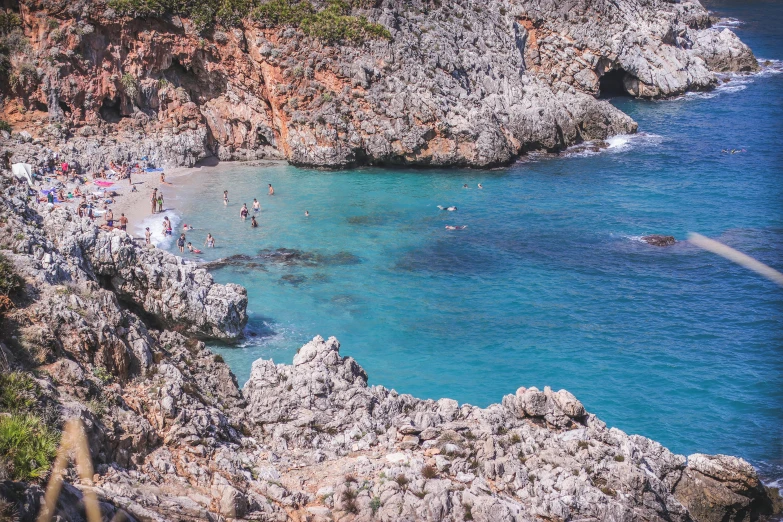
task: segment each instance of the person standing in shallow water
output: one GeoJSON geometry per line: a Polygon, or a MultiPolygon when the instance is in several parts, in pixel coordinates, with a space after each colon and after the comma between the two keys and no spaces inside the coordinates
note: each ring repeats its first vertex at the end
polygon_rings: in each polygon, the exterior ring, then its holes
{"type": "Polygon", "coordinates": [[[256,228],[258,227],[258,223],[255,217],[256,216],[251,216],[251,226],[252,228],[256,228]]]}
{"type": "Polygon", "coordinates": [[[146,245],[150,245],[151,243],[151,232],[148,226],[145,230],[145,235],[146,245]]]}
{"type": "Polygon", "coordinates": [[[253,201],[252,205],[254,212],[259,212],[260,210],[260,204],[256,198],[254,198],[253,201]]]}
{"type": "Polygon", "coordinates": [[[181,253],[185,253],[184,252],[186,241],[186,237],[184,233],[182,233],[178,239],[177,241],[177,245],[181,253]]]}
{"type": "Polygon", "coordinates": [[[210,248],[214,248],[215,246],[215,242],[214,237],[210,234],[212,233],[208,233],[205,243],[205,246],[210,248]]]}
{"type": "Polygon", "coordinates": [[[229,201],[228,196],[228,190],[224,190],[223,199],[224,205],[227,206],[229,201]]]}
{"type": "Polygon", "coordinates": [[[274,189],[271,184],[268,184],[268,195],[272,196],[273,195],[275,194],[274,189]]]}
{"type": "Polygon", "coordinates": [[[158,195],[158,212],[163,212],[164,200],[162,192],[161,191],[158,195]]]}
{"type": "Polygon", "coordinates": [[[247,218],[249,211],[247,207],[246,203],[244,203],[240,211],[240,216],[242,220],[245,220],[247,218]]]}

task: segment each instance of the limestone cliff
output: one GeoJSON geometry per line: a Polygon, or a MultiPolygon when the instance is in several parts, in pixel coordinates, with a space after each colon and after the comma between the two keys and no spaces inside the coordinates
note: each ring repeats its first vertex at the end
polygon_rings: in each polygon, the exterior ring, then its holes
{"type": "MultiPolygon", "coordinates": [[[[82,482],[71,469],[57,507],[58,520],[83,521],[82,491],[93,489],[107,520],[120,513],[129,521],[259,520],[264,521],[527,521],[531,520],[660,521],[755,521],[780,512],[778,492],[764,486],[750,463],[731,456],[676,455],[652,440],[607,427],[569,392],[523,388],[484,409],[446,399],[422,400],[367,383],[367,374],[353,358],[340,356],[338,340],[317,337],[300,349],[290,366],[256,360],[249,381],[242,391],[222,358],[207,351],[199,336],[230,338],[242,333],[247,300],[242,287],[215,284],[209,275],[172,255],[134,243],[124,231],[101,231],[69,211],[29,202],[26,185],[15,186],[7,172],[0,179],[0,286],[10,299],[0,300],[0,420],[30,414],[55,430],[73,416],[83,421],[97,472],[91,485],[82,482]],[[9,285],[14,270],[24,279],[9,285]]],[[[40,481],[20,479],[5,445],[0,448],[0,519],[8,515],[9,506],[22,522],[34,521],[43,497],[40,481]]]]}
{"type": "Polygon", "coordinates": [[[353,12],[387,28],[391,38],[369,38],[359,42],[327,42],[291,26],[247,17],[228,28],[218,25],[199,30],[190,19],[173,15],[143,18],[121,16],[102,1],[21,0],[18,7],[22,23],[6,52],[8,76],[0,87],[4,93],[3,118],[89,167],[101,166],[108,160],[136,160],[145,156],[157,164],[191,165],[211,155],[223,160],[284,158],[296,165],[335,167],[368,164],[492,166],[507,163],[530,150],[558,151],[573,144],[637,130],[635,122],[602,99],[600,95],[622,93],[640,97],[665,97],[716,86],[716,72],[757,70],[754,54],[730,31],[713,29],[707,11],[695,0],[491,0],[485,1],[390,0],[354,1],[353,12]]]}

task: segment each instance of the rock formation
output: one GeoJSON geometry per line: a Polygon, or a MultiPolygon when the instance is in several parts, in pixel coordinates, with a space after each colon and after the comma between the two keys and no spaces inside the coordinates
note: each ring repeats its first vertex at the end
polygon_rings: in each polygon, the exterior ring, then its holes
{"type": "Polygon", "coordinates": [[[637,124],[599,96],[619,94],[655,99],[716,86],[716,72],[753,71],[759,67],[751,51],[730,31],[713,29],[707,11],[695,0],[572,0],[490,0],[479,5],[469,0],[388,0],[354,1],[353,12],[387,28],[392,39],[369,39],[361,43],[326,43],[297,29],[248,18],[229,28],[218,26],[200,32],[191,20],[177,16],[123,18],[103,2],[24,0],[19,2],[24,34],[30,45],[15,44],[9,80],[0,86],[8,98],[1,110],[23,139],[38,139],[93,170],[111,161],[147,159],[158,165],[190,165],[211,155],[225,161],[283,157],[295,165],[335,167],[368,164],[488,166],[504,164],[531,150],[558,151],[573,144],[637,130],[637,124]]]}
{"type": "MultiPolygon", "coordinates": [[[[377,386],[368,386],[366,373],[353,358],[340,356],[338,340],[317,337],[300,349],[290,366],[259,359],[243,391],[221,357],[211,353],[197,337],[231,338],[241,333],[247,300],[241,287],[216,285],[207,274],[172,255],[135,245],[124,232],[104,232],[67,211],[27,202],[26,192],[3,176],[0,198],[0,262],[10,261],[24,278],[25,289],[12,292],[13,306],[4,308],[0,324],[0,370],[27,378],[24,400],[32,412],[54,428],[73,416],[83,421],[97,472],[93,484],[84,484],[71,469],[57,509],[62,520],[83,521],[82,492],[90,488],[98,494],[105,517],[121,512],[131,521],[259,520],[266,521],[382,520],[387,521],[667,520],[671,521],[758,520],[780,510],[776,491],[764,487],[752,465],[732,456],[676,455],[647,438],[607,427],[566,390],[523,388],[484,409],[450,400],[422,400],[377,386]]],[[[0,453],[0,499],[12,505],[22,521],[33,521],[42,501],[41,484],[7,480],[5,463],[0,453]]],[[[14,390],[2,390],[4,401],[14,390]]]]}
{"type": "Polygon", "coordinates": [[[650,245],[662,247],[674,245],[676,243],[676,239],[673,236],[654,234],[650,235],[644,236],[640,239],[650,245]]]}

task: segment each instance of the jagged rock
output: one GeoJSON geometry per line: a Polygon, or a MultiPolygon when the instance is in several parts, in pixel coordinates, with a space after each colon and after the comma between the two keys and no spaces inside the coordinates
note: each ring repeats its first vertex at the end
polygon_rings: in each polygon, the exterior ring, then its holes
{"type": "MultiPolygon", "coordinates": [[[[189,165],[210,155],[223,160],[288,159],[292,164],[335,167],[365,164],[446,165],[485,167],[506,163],[530,150],[556,151],[578,143],[636,131],[636,123],[597,95],[615,92],[648,98],[665,97],[716,86],[716,72],[757,70],[751,51],[729,30],[711,30],[708,12],[696,1],[638,0],[516,1],[490,0],[479,10],[466,0],[418,4],[397,0],[358,5],[354,12],[389,28],[392,40],[370,40],[362,45],[326,46],[294,29],[271,28],[250,20],[234,32],[216,31],[208,41],[196,31],[182,31],[193,22],[176,17],[155,18],[152,30],[147,18],[127,19],[95,2],[83,4],[77,18],[58,15],[63,33],[80,35],[57,42],[31,37],[36,53],[55,52],[63,66],[42,68],[42,81],[15,91],[29,108],[44,106],[59,125],[29,126],[83,168],[95,169],[113,161],[135,161],[146,156],[153,164],[189,165]],[[129,92],[120,79],[132,76],[138,86],[129,92]],[[80,17],[88,17],[92,29],[86,32],[77,24],[80,17]],[[86,67],[80,58],[84,51],[92,58],[86,67]]],[[[31,35],[48,34],[49,5],[38,1],[22,12],[25,30],[31,35]]],[[[32,123],[36,111],[29,111],[18,124],[32,123]]],[[[23,153],[24,147],[16,155],[26,161],[40,159],[23,153]]]]}
{"type": "Polygon", "coordinates": [[[653,235],[642,236],[641,240],[651,245],[656,246],[662,247],[674,245],[676,243],[676,239],[672,236],[660,235],[655,234],[653,235]]]}
{"type": "MultiPolygon", "coordinates": [[[[447,399],[423,400],[368,383],[367,373],[353,358],[341,356],[338,340],[316,337],[300,349],[290,366],[258,359],[242,392],[227,366],[192,336],[236,331],[246,313],[244,291],[224,286],[226,306],[205,311],[212,301],[203,299],[221,286],[174,256],[136,247],[125,234],[101,232],[67,212],[29,206],[12,185],[2,184],[0,246],[27,282],[27,294],[3,325],[30,334],[25,344],[1,343],[4,364],[26,372],[24,350],[40,350],[45,363],[35,381],[42,391],[35,399],[43,416],[51,403],[58,407],[48,422],[75,417],[82,420],[96,470],[93,486],[78,482],[69,474],[57,510],[62,519],[81,520],[82,491],[91,487],[101,501],[103,514],[110,519],[120,508],[134,520],[193,522],[224,517],[277,521],[322,517],[343,520],[448,520],[521,521],[544,519],[711,521],[752,519],[781,511],[777,492],[764,487],[750,464],[734,457],[693,455],[687,459],[644,437],[607,427],[566,390],[522,388],[499,403],[480,408],[447,399]],[[167,297],[167,287],[198,293],[202,301],[167,297]],[[184,334],[164,329],[168,322],[185,325],[184,334]]],[[[0,493],[31,521],[37,511],[43,491],[37,486],[0,482],[0,493]]]]}
{"type": "Polygon", "coordinates": [[[77,218],[64,209],[49,210],[42,206],[45,228],[61,254],[66,254],[74,261],[61,269],[70,272],[71,279],[79,280],[82,271],[100,278],[111,285],[121,299],[128,300],[158,320],[162,325],[184,327],[186,332],[208,338],[232,339],[240,336],[247,321],[246,312],[247,294],[244,288],[234,284],[217,285],[205,270],[161,250],[143,248],[124,232],[117,230],[108,232],[99,230],[86,218],[77,218]]]}

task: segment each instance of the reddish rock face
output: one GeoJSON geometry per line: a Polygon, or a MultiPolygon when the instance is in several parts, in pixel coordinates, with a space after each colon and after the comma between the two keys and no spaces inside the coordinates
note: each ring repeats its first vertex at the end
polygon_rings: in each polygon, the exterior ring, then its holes
{"type": "Polygon", "coordinates": [[[529,150],[557,151],[573,144],[637,130],[634,121],[597,96],[612,90],[640,97],[663,97],[716,85],[714,70],[751,70],[758,67],[750,50],[729,31],[712,34],[706,10],[696,3],[676,4],[655,0],[640,5],[633,0],[562,3],[546,0],[534,3],[492,1],[479,11],[463,0],[415,9],[400,0],[391,0],[355,12],[389,28],[392,38],[349,45],[327,45],[292,28],[271,27],[247,20],[234,29],[218,27],[199,32],[187,18],[122,18],[102,2],[75,0],[67,5],[39,0],[24,0],[19,8],[29,47],[12,52],[13,80],[0,86],[9,95],[1,117],[60,149],[66,141],[84,155],[82,163],[98,165],[107,160],[132,160],[145,156],[159,164],[190,165],[210,155],[226,161],[284,157],[294,164],[336,167],[364,164],[402,164],[487,167],[507,163],[529,150]]]}

